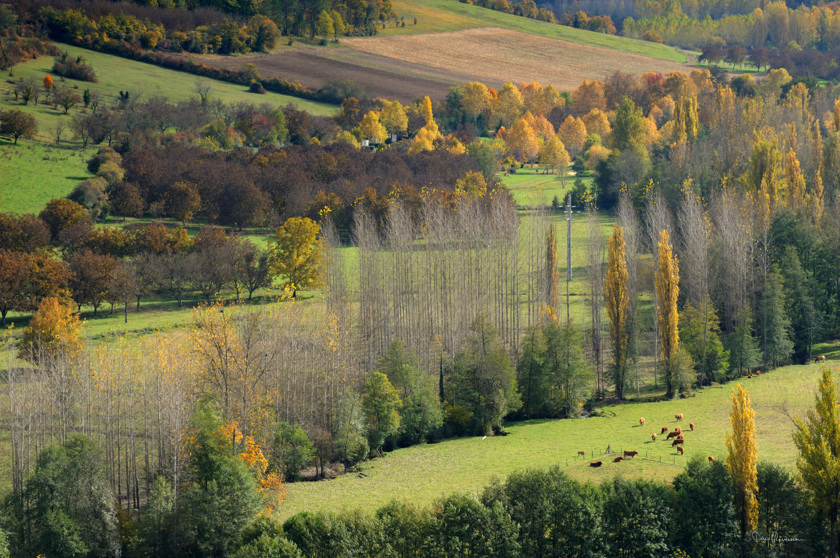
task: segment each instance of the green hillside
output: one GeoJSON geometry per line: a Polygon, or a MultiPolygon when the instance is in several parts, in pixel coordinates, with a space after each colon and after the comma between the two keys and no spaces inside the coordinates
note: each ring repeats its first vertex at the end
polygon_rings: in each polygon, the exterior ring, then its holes
{"type": "MultiPolygon", "coordinates": [[[[221,81],[214,80],[73,46],[60,44],[58,46],[74,57],[81,56],[93,67],[99,83],[93,83],[67,79],[64,84],[77,90],[80,95],[86,88],[100,93],[107,102],[115,98],[120,91],[128,91],[142,99],[158,96],[165,97],[174,102],[184,101],[196,95],[196,82],[208,82],[211,86],[210,96],[226,103],[248,102],[256,105],[266,103],[279,106],[290,103],[315,115],[332,115],[336,110],[336,106],[269,92],[263,95],[249,93],[246,87],[221,81]]],[[[68,117],[46,105],[35,105],[31,103],[26,107],[14,102],[12,95],[13,82],[21,78],[33,78],[40,82],[53,66],[53,57],[42,57],[13,67],[13,76],[5,79],[0,85],[0,109],[17,108],[25,111],[36,117],[39,123],[39,139],[51,140],[49,131],[60,119],[69,120],[68,117]]],[[[78,109],[71,109],[71,116],[78,109]]],[[[60,80],[56,77],[56,84],[61,84],[60,80]]]]}
{"type": "MultiPolygon", "coordinates": [[[[575,479],[597,482],[621,473],[625,477],[669,480],[680,472],[691,456],[698,455],[726,459],[725,434],[731,431],[729,420],[734,383],[706,388],[687,400],[613,405],[597,409],[599,416],[581,419],[528,421],[509,425],[507,437],[471,437],[397,450],[360,466],[362,474],[350,473],[330,481],[287,484],[288,497],[278,513],[285,518],[303,510],[322,511],[359,508],[371,512],[394,498],[427,505],[442,494],[479,491],[495,477],[503,478],[518,469],[559,465],[575,479]],[[650,436],[665,426],[672,430],[679,425],[685,430],[685,455],[681,457],[661,435],[655,443],[650,436]],[[637,450],[639,456],[616,464],[612,461],[623,450],[637,450]],[[603,460],[602,468],[589,468],[589,462],[603,460]],[[677,412],[686,417],[680,424],[675,419],[677,412]],[[694,432],[688,431],[691,421],[697,426],[694,432]],[[577,451],[586,451],[586,457],[577,457],[577,451]],[[640,416],[646,419],[645,427],[639,425],[640,416]]],[[[789,469],[794,469],[797,454],[791,439],[792,422],[788,416],[802,417],[807,409],[813,407],[813,392],[819,377],[819,366],[809,365],[787,367],[740,382],[748,389],[756,415],[758,459],[771,461],[789,469]]]]}
{"type": "Polygon", "coordinates": [[[538,21],[452,0],[393,0],[393,7],[405,21],[405,27],[386,27],[380,34],[387,35],[414,34],[419,33],[440,33],[480,27],[499,27],[533,34],[544,37],[565,40],[588,45],[598,46],[675,62],[686,62],[686,57],[684,53],[670,46],[612,35],[594,32],[538,21]],[[412,23],[417,19],[417,24],[412,23]]]}

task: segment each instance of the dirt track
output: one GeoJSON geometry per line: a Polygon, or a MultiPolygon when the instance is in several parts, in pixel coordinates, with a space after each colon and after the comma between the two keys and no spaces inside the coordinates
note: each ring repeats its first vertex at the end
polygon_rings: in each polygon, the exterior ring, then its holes
{"type": "Polygon", "coordinates": [[[316,47],[286,48],[272,54],[231,57],[195,57],[201,62],[222,67],[237,68],[252,61],[264,77],[281,77],[316,89],[329,79],[350,79],[362,85],[371,96],[406,102],[422,94],[442,100],[450,87],[472,81],[481,81],[496,88],[508,81],[516,83],[535,81],[545,84],[551,83],[563,90],[573,90],[584,79],[602,78],[616,70],[637,73],[648,71],[687,71],[687,65],[596,47],[497,28],[480,28],[449,33],[342,39],[343,47],[333,48],[316,47]]]}

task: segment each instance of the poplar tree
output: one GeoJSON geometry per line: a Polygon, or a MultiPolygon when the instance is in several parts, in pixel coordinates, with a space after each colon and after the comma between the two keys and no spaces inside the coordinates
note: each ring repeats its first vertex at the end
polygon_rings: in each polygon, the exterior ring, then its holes
{"type": "Polygon", "coordinates": [[[679,274],[678,259],[672,248],[669,235],[667,230],[662,230],[658,247],[658,263],[655,275],[656,279],[655,286],[657,297],[657,318],[660,334],[660,348],[665,370],[666,397],[674,397],[674,382],[673,367],[679,344],[677,299],[679,294],[679,274]]]}
{"type": "Polygon", "coordinates": [[[557,262],[557,246],[555,230],[553,225],[549,230],[546,240],[546,299],[552,311],[556,312],[559,304],[559,274],[557,262]]]}
{"type": "Polygon", "coordinates": [[[838,548],[837,533],[838,512],[840,512],[840,411],[838,407],[837,388],[830,370],[823,367],[815,403],[815,409],[808,412],[807,421],[796,420],[796,428],[793,434],[793,441],[800,453],[797,464],[803,484],[812,494],[814,503],[820,511],[827,514],[830,524],[830,556],[836,556],[838,548]]]}
{"type": "Polygon", "coordinates": [[[608,259],[607,280],[604,286],[605,301],[608,315],[610,320],[610,337],[613,354],[611,369],[617,397],[623,400],[627,369],[627,357],[629,341],[629,332],[627,328],[629,311],[628,274],[625,253],[625,245],[623,229],[616,223],[613,234],[608,241],[608,259]]]}
{"type": "Polygon", "coordinates": [[[755,435],[755,413],[751,406],[749,393],[738,383],[737,390],[733,390],[730,420],[733,431],[731,435],[727,434],[726,441],[728,451],[727,464],[731,474],[735,491],[735,502],[736,512],[740,525],[742,538],[746,535],[747,531],[755,531],[758,522],[757,477],[757,453],[755,435]]]}

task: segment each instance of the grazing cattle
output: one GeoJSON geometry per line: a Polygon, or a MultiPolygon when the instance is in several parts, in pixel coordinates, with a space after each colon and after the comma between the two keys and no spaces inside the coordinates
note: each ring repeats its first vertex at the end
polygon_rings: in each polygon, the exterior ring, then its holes
{"type": "Polygon", "coordinates": [[[749,379],[752,379],[753,375],[752,377],[752,374],[750,374],[746,377],[749,379]]]}
{"type": "Polygon", "coordinates": [[[655,442],[657,438],[657,434],[655,433],[653,433],[652,436],[652,441],[654,441],[655,442]]]}
{"type": "Polygon", "coordinates": [[[660,434],[663,434],[669,431],[668,427],[663,427],[661,430],[660,434]]]}
{"type": "Polygon", "coordinates": [[[695,426],[693,422],[691,424],[690,422],[690,427],[691,431],[693,431],[695,426]]]}
{"type": "Polygon", "coordinates": [[[756,370],[755,375],[760,375],[761,373],[761,371],[760,370],[756,370]]]}
{"type": "Polygon", "coordinates": [[[614,459],[614,462],[621,462],[623,459],[623,457],[619,456],[614,459]]]}
{"type": "Polygon", "coordinates": [[[714,456],[709,456],[708,459],[710,463],[713,463],[715,461],[713,457],[714,456]]]}
{"type": "Polygon", "coordinates": [[[589,466],[592,467],[601,467],[602,465],[602,461],[597,461],[595,462],[591,462],[589,466]]]}
{"type": "Polygon", "coordinates": [[[678,445],[677,450],[680,455],[682,455],[684,454],[684,450],[683,446],[679,446],[678,445]]]}
{"type": "Polygon", "coordinates": [[[672,447],[684,444],[684,439],[680,438],[676,438],[672,443],[672,447]]]}
{"type": "Polygon", "coordinates": [[[681,427],[677,426],[674,431],[679,434],[680,432],[681,434],[681,427]]]}
{"type": "Polygon", "coordinates": [[[586,451],[579,451],[577,452],[578,456],[585,456],[586,451]]]}
{"type": "Polygon", "coordinates": [[[640,420],[640,425],[644,427],[645,421],[644,417],[641,417],[640,420]]]}
{"type": "Polygon", "coordinates": [[[822,355],[815,357],[814,363],[815,362],[822,362],[826,360],[826,357],[823,355],[822,355]]]}
{"type": "Polygon", "coordinates": [[[636,451],[624,450],[623,452],[623,456],[626,458],[631,458],[637,455],[639,453],[636,451]]]}
{"type": "Polygon", "coordinates": [[[674,431],[672,432],[670,432],[666,438],[666,440],[670,440],[672,438],[681,436],[680,432],[674,431]]]}
{"type": "Polygon", "coordinates": [[[683,418],[683,414],[681,413],[675,415],[675,419],[678,421],[681,421],[683,418]]]}

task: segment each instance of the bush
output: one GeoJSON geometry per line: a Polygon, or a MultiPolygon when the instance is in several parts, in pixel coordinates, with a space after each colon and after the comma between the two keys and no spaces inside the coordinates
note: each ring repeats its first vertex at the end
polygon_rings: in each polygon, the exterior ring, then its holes
{"type": "Polygon", "coordinates": [[[98,80],[92,67],[85,62],[81,56],[74,59],[70,57],[68,52],[64,51],[60,55],[56,57],[51,72],[59,76],[82,81],[87,81],[96,83],[98,80]]]}

